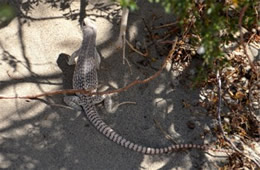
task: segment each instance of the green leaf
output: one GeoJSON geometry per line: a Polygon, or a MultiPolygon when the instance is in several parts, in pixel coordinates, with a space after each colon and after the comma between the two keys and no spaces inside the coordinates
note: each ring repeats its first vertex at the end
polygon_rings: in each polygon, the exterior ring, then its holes
{"type": "Polygon", "coordinates": [[[6,26],[16,15],[15,9],[11,6],[7,4],[0,3],[0,27],[6,26]]]}

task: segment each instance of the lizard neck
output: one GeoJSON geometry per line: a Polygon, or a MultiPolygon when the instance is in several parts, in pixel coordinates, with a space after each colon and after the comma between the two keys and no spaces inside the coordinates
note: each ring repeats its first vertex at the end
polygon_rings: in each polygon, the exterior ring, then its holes
{"type": "Polygon", "coordinates": [[[79,56],[79,62],[84,62],[85,59],[90,58],[94,58],[95,56],[96,40],[96,34],[93,30],[93,32],[84,33],[82,44],[82,46],[79,56]]]}

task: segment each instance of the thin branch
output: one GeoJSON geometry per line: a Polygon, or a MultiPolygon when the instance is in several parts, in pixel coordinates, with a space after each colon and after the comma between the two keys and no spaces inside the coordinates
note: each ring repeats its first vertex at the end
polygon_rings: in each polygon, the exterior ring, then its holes
{"type": "MultiPolygon", "coordinates": [[[[240,32],[240,43],[242,44],[244,52],[248,59],[250,65],[252,69],[256,76],[256,81],[260,80],[259,79],[259,73],[257,69],[256,69],[247,52],[247,50],[244,42],[242,28],[242,20],[246,10],[248,7],[248,5],[245,5],[242,10],[240,14],[239,22],[240,32]]],[[[252,111],[250,107],[249,110],[250,108],[250,112],[249,112],[252,117],[256,120],[257,120],[256,116],[255,115],[252,111]]],[[[256,34],[254,33],[249,39],[247,43],[248,48],[249,47],[249,43],[254,36],[256,34]]],[[[251,99],[251,94],[252,96],[251,91],[252,87],[250,88],[249,89],[249,102],[251,99]]],[[[258,14],[257,10],[255,10],[257,16],[255,17],[257,18],[259,17],[258,14]]]]}
{"type": "Polygon", "coordinates": [[[251,152],[250,155],[247,154],[238,149],[235,145],[229,138],[229,137],[226,136],[224,131],[223,128],[221,120],[221,115],[220,117],[221,111],[222,102],[221,93],[221,78],[219,72],[219,70],[217,70],[217,76],[216,74],[218,85],[218,101],[217,116],[219,127],[224,138],[231,146],[236,152],[247,158],[253,162],[260,168],[260,159],[258,155],[254,153],[251,152]],[[251,156],[252,155],[254,156],[251,156]]]}
{"type": "MultiPolygon", "coordinates": [[[[172,136],[167,133],[162,127],[159,122],[160,121],[158,121],[155,119],[153,119],[154,122],[156,127],[159,128],[159,129],[163,134],[165,138],[174,144],[177,144],[172,137],[172,136]]],[[[185,151],[183,152],[187,153],[189,152],[185,151]]]]}
{"type": "Polygon", "coordinates": [[[86,16],[86,9],[85,9],[88,4],[88,0],[80,0],[80,9],[79,16],[80,14],[79,20],[80,25],[84,20],[86,16]]]}
{"type": "Polygon", "coordinates": [[[154,79],[160,75],[160,74],[166,66],[168,61],[170,62],[172,58],[175,51],[176,45],[178,41],[178,39],[179,38],[175,37],[175,40],[173,44],[172,43],[172,48],[169,52],[167,57],[165,59],[160,69],[151,76],[143,80],[136,80],[124,87],[119,89],[106,91],[102,92],[90,92],[94,90],[92,89],[88,90],[80,89],[75,89],[61,90],[50,92],[43,93],[41,94],[26,96],[20,96],[10,97],[0,96],[0,99],[34,99],[39,98],[45,96],[51,96],[61,94],[71,94],[80,93],[90,95],[102,95],[106,94],[119,93],[128,89],[138,84],[144,84],[154,79]]]}
{"type": "Polygon", "coordinates": [[[250,65],[253,71],[257,74],[257,72],[252,61],[251,60],[249,55],[248,55],[246,47],[244,41],[242,27],[242,22],[245,12],[248,7],[248,5],[245,5],[242,9],[241,13],[240,14],[239,21],[240,39],[240,43],[243,47],[244,52],[248,59],[250,65]]]}
{"type": "Polygon", "coordinates": [[[150,28],[146,22],[144,18],[142,18],[144,25],[147,31],[152,42],[150,45],[154,44],[155,48],[157,53],[159,53],[158,50],[159,52],[158,48],[159,49],[157,41],[156,41],[152,32],[150,28]]]}
{"type": "Polygon", "coordinates": [[[174,144],[176,144],[176,143],[172,137],[162,128],[159,122],[155,119],[153,119],[154,122],[157,128],[161,129],[160,130],[163,134],[166,139],[170,141],[174,144]]]}
{"type": "Polygon", "coordinates": [[[164,28],[170,27],[178,24],[178,21],[176,21],[176,22],[164,24],[159,26],[154,27],[154,30],[164,28]]]}
{"type": "Polygon", "coordinates": [[[125,54],[125,47],[126,33],[128,18],[129,13],[129,9],[125,7],[123,7],[122,12],[122,16],[121,20],[120,29],[119,37],[116,43],[116,47],[119,48],[123,48],[123,64],[125,64],[125,59],[126,61],[125,54]]]}
{"type": "Polygon", "coordinates": [[[126,38],[125,40],[126,42],[131,49],[140,55],[146,57],[148,56],[148,52],[143,53],[138,50],[135,48],[134,47],[126,38]]]}

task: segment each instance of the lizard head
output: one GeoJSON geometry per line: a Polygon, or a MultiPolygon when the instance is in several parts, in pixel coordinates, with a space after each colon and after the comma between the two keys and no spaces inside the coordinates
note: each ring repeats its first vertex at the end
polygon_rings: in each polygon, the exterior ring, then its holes
{"type": "Polygon", "coordinates": [[[96,24],[91,19],[87,18],[81,23],[81,29],[83,33],[83,34],[87,34],[96,33],[96,24]]]}

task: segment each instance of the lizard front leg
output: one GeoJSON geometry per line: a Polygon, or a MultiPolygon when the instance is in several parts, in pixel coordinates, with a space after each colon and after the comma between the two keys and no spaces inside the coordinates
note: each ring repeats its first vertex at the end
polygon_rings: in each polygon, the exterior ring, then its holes
{"type": "MultiPolygon", "coordinates": [[[[71,56],[68,56],[68,60],[67,61],[68,65],[75,65],[76,63],[75,59],[77,58],[75,57],[78,57],[80,53],[82,47],[79,48],[79,49],[74,52],[73,53],[71,56]]],[[[97,50],[96,48],[95,50],[95,56],[96,64],[96,68],[99,69],[101,61],[101,59],[100,55],[97,50]]]]}
{"type": "Polygon", "coordinates": [[[68,62],[67,60],[68,65],[72,65],[76,64],[75,59],[80,53],[81,49],[81,46],[79,49],[75,51],[72,55],[68,57],[68,62]]]}

